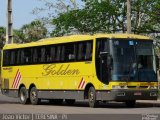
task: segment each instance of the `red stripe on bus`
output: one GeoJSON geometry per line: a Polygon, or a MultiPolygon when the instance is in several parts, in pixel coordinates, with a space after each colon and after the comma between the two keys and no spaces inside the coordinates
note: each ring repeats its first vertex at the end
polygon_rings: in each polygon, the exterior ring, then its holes
{"type": "Polygon", "coordinates": [[[85,84],[85,81],[83,81],[81,88],[83,88],[85,84]]]}
{"type": "Polygon", "coordinates": [[[21,75],[20,73],[19,76],[16,86],[14,87],[17,88],[20,82],[22,76],[21,75]]]}
{"type": "Polygon", "coordinates": [[[16,77],[16,79],[14,83],[13,88],[15,88],[15,86],[16,86],[19,75],[19,71],[16,77]]]}
{"type": "Polygon", "coordinates": [[[82,78],[80,83],[78,87],[78,89],[79,89],[83,80],[83,78],[82,78]]]}
{"type": "Polygon", "coordinates": [[[16,79],[17,75],[19,71],[19,69],[18,69],[15,77],[13,82],[12,87],[13,89],[16,79]]]}

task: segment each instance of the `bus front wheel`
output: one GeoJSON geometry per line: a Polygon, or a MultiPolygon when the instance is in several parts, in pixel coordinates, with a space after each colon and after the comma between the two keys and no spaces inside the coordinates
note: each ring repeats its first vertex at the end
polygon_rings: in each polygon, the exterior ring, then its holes
{"type": "Polygon", "coordinates": [[[27,95],[27,91],[25,87],[21,87],[19,93],[20,103],[23,104],[28,104],[29,103],[29,99],[27,95]]]}
{"type": "Polygon", "coordinates": [[[98,105],[98,101],[96,99],[96,92],[94,88],[95,87],[90,87],[88,93],[89,106],[93,108],[97,106],[98,105]]]}
{"type": "Polygon", "coordinates": [[[38,97],[38,92],[36,88],[37,87],[32,87],[30,91],[30,100],[33,105],[36,105],[40,103],[40,99],[38,97]]]}

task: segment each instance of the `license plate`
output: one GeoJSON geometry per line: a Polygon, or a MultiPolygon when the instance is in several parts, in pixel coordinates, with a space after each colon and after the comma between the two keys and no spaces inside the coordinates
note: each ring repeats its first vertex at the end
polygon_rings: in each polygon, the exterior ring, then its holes
{"type": "Polygon", "coordinates": [[[135,92],[134,95],[137,96],[141,96],[143,94],[140,92],[135,92]]]}

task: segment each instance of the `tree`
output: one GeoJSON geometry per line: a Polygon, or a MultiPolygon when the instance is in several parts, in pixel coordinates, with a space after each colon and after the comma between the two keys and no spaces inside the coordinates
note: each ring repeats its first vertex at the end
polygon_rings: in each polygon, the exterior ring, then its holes
{"type": "MultiPolygon", "coordinates": [[[[38,20],[35,20],[31,22],[31,23],[23,25],[20,29],[14,29],[13,32],[13,39],[14,43],[25,43],[39,40],[43,38],[47,37],[47,30],[44,25],[43,23],[38,20]]],[[[0,27],[0,42],[1,46],[3,42],[4,44],[6,37],[5,39],[6,33],[6,28],[4,27],[0,27]]]]}
{"type": "MultiPolygon", "coordinates": [[[[71,12],[63,13],[59,14],[57,18],[53,19],[53,25],[55,25],[55,28],[52,33],[52,36],[57,36],[67,34],[71,32],[76,29],[78,32],[83,33],[90,33],[105,32],[109,33],[120,32],[126,33],[126,1],[122,0],[93,0],[95,1],[88,0],[84,0],[85,4],[85,8],[74,11],[76,10],[69,11],[71,12]]],[[[160,24],[159,20],[160,18],[158,14],[159,14],[160,9],[159,0],[146,0],[142,1],[136,0],[132,2],[132,31],[133,33],[142,34],[147,34],[152,33],[152,35],[156,33],[160,34],[160,24]]]]}
{"type": "Polygon", "coordinates": [[[5,42],[6,36],[6,28],[4,27],[0,27],[0,50],[2,48],[5,42]]]}
{"type": "MultiPolygon", "coordinates": [[[[78,6],[78,4],[79,3],[75,3],[78,7],[73,7],[73,5],[71,1],[76,1],[74,0],[70,0],[70,1],[69,5],[66,1],[67,0],[62,0],[58,1],[59,0],[52,2],[46,2],[45,6],[46,10],[50,9],[50,15],[52,15],[46,18],[53,21],[51,23],[54,27],[54,28],[51,35],[54,36],[62,36],[66,34],[72,34],[76,32],[81,33],[86,33],[90,34],[102,32],[109,33],[121,32],[124,33],[126,32],[126,21],[127,23],[126,17],[127,11],[126,5],[126,1],[124,0],[81,0],[81,2],[85,3],[83,7],[78,6]]],[[[137,0],[132,0],[132,11],[131,15],[132,29],[132,33],[141,34],[149,34],[153,36],[156,36],[160,34],[160,14],[159,16],[160,10],[160,1],[158,0],[145,0],[141,1],[137,0]]],[[[39,9],[43,11],[45,9],[39,9]]],[[[41,0],[39,1],[43,1],[45,0],[41,0]]]]}
{"type": "Polygon", "coordinates": [[[142,0],[144,1],[135,0],[132,4],[133,8],[132,6],[132,18],[133,32],[136,33],[148,33],[146,34],[151,33],[160,33],[160,1],[158,0],[142,0]]]}
{"type": "Polygon", "coordinates": [[[29,24],[23,25],[21,29],[19,30],[21,31],[15,31],[21,40],[21,41],[26,43],[27,42],[36,41],[40,39],[45,38],[47,35],[47,30],[44,25],[43,23],[38,20],[34,20],[36,21],[33,21],[29,24]]]}
{"type": "Polygon", "coordinates": [[[21,29],[14,29],[13,32],[13,42],[16,43],[21,43],[25,42],[25,35],[22,31],[21,29]]]}
{"type": "Polygon", "coordinates": [[[53,25],[55,25],[55,28],[52,33],[52,36],[60,36],[65,34],[72,33],[74,29],[80,33],[88,33],[90,34],[102,32],[109,33],[119,31],[125,32],[126,30],[126,26],[124,23],[126,20],[126,12],[125,7],[125,2],[122,0],[111,0],[113,1],[107,0],[93,0],[95,1],[88,0],[84,0],[85,4],[85,6],[83,9],[75,10],[70,11],[66,13],[63,13],[59,14],[57,18],[53,19],[53,25]]]}
{"type": "Polygon", "coordinates": [[[44,7],[43,8],[39,7],[37,7],[34,9],[33,9],[32,13],[38,17],[40,21],[41,21],[48,27],[46,28],[52,29],[55,27],[53,26],[52,26],[51,22],[54,17],[61,13],[65,13],[69,11],[74,10],[79,8],[79,6],[77,2],[77,1],[79,2],[82,0],[53,0],[55,1],[49,0],[36,0],[43,3],[44,5],[44,7]],[[43,16],[45,15],[40,13],[47,13],[47,15],[45,16],[43,16]]]}

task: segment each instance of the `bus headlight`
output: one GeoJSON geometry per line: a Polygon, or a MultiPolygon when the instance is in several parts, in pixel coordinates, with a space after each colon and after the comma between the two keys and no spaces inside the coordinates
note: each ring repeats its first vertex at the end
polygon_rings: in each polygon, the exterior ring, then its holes
{"type": "Polygon", "coordinates": [[[158,87],[156,86],[150,86],[150,89],[158,89],[158,87]]]}
{"type": "Polygon", "coordinates": [[[114,86],[113,84],[112,89],[121,89],[121,86],[115,85],[114,86]]]}

